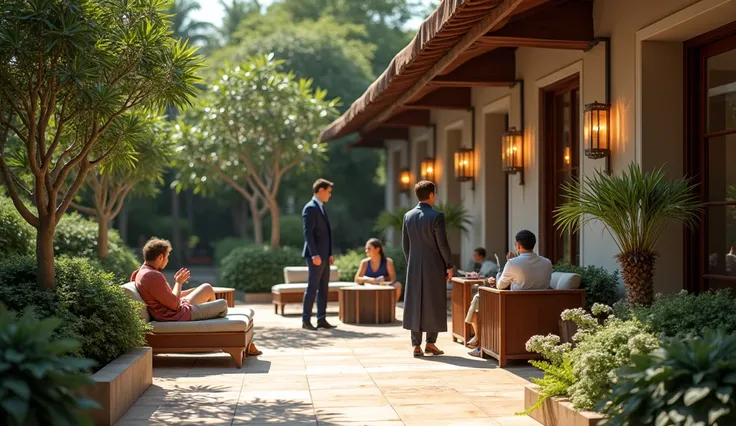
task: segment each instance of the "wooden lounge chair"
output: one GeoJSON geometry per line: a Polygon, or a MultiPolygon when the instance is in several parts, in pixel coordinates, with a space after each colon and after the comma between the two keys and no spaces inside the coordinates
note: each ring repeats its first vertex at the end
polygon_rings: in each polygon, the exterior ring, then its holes
{"type": "MultiPolygon", "coordinates": [[[[247,308],[229,308],[227,316],[222,318],[198,321],[159,322],[151,319],[148,310],[144,307],[140,312],[141,318],[152,326],[153,332],[146,335],[147,344],[152,348],[154,354],[163,353],[192,353],[225,352],[231,355],[235,362],[237,368],[241,368],[249,347],[254,337],[253,324],[254,310],[247,308]]],[[[122,286],[128,296],[142,303],[143,300],[132,282],[122,286]]]]}
{"type": "MultiPolygon", "coordinates": [[[[286,304],[301,304],[307,287],[308,275],[308,266],[291,266],[284,268],[284,277],[285,283],[272,286],[272,294],[275,313],[284,316],[284,308],[286,304]]],[[[353,282],[343,282],[339,281],[339,272],[336,266],[330,266],[330,281],[329,286],[328,301],[333,302],[338,301],[338,289],[342,287],[357,285],[353,282]]]]}
{"type": "Polygon", "coordinates": [[[559,325],[560,314],[566,309],[581,308],[585,306],[585,290],[579,289],[580,275],[554,272],[552,278],[551,289],[523,291],[500,290],[489,287],[480,287],[479,325],[481,341],[480,345],[482,354],[488,355],[498,360],[500,367],[504,367],[509,359],[520,360],[538,359],[540,355],[526,351],[526,342],[534,335],[560,334],[559,325]]]}

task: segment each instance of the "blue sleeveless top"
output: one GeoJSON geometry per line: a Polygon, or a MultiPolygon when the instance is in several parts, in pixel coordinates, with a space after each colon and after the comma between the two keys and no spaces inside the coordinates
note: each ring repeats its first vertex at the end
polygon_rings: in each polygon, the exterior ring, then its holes
{"type": "Polygon", "coordinates": [[[380,276],[384,277],[388,280],[387,262],[387,258],[383,258],[380,263],[379,268],[373,272],[370,260],[368,260],[367,265],[365,276],[372,278],[376,278],[380,276]]]}

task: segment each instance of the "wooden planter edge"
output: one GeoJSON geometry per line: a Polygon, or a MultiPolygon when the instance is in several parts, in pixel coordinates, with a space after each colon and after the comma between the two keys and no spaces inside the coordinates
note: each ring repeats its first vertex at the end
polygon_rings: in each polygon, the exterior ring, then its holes
{"type": "MultiPolygon", "coordinates": [[[[561,398],[550,398],[545,401],[541,407],[532,412],[529,416],[538,422],[546,426],[596,426],[604,417],[603,415],[595,412],[575,410],[572,405],[567,399],[561,398]]],[[[524,396],[524,407],[527,409],[534,405],[539,397],[539,386],[535,385],[525,385],[524,396]]]]}
{"type": "Polygon", "coordinates": [[[152,384],[152,365],[153,353],[150,347],[131,348],[131,349],[108,364],[90,377],[96,384],[86,389],[86,393],[88,397],[98,402],[102,408],[88,411],[95,425],[100,426],[114,425],[123,415],[152,384]]]}

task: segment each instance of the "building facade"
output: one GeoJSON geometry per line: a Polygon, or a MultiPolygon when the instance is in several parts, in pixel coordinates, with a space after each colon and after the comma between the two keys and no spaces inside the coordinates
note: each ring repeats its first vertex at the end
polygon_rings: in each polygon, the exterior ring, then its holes
{"type": "Polygon", "coordinates": [[[322,133],[323,141],[355,133],[360,135],[354,147],[386,149],[387,166],[386,209],[415,205],[416,199],[404,189],[423,177],[437,182],[439,201],[463,205],[472,215],[473,232],[451,235],[451,246],[464,265],[470,260],[474,247],[481,246],[501,257],[513,246],[513,236],[519,229],[529,229],[539,236],[539,252],[552,260],[617,269],[614,257],[619,251],[601,224],[593,224],[574,234],[562,233],[554,226],[553,211],[562,201],[560,185],[605,169],[617,175],[634,163],[649,171],[663,166],[668,177],[692,176],[705,206],[699,227],[694,233],[672,224],[663,235],[655,281],[655,292],[695,291],[736,286],[736,99],[736,0],[502,0],[444,1],[423,24],[416,38],[397,56],[387,70],[345,114],[322,133]]]}

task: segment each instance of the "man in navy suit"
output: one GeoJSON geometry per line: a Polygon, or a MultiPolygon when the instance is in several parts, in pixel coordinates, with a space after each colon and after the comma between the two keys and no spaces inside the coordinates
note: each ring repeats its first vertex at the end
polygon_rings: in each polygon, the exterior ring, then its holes
{"type": "Polygon", "coordinates": [[[324,205],[332,196],[333,182],[320,178],[313,185],[313,198],[305,204],[302,213],[304,237],[305,241],[303,253],[309,269],[308,280],[308,286],[303,299],[302,328],[309,330],[318,330],[311,323],[312,308],[316,298],[317,304],[317,327],[326,329],[335,328],[326,321],[326,312],[329,288],[330,265],[334,263],[332,252],[331,230],[328,217],[324,205]]]}

